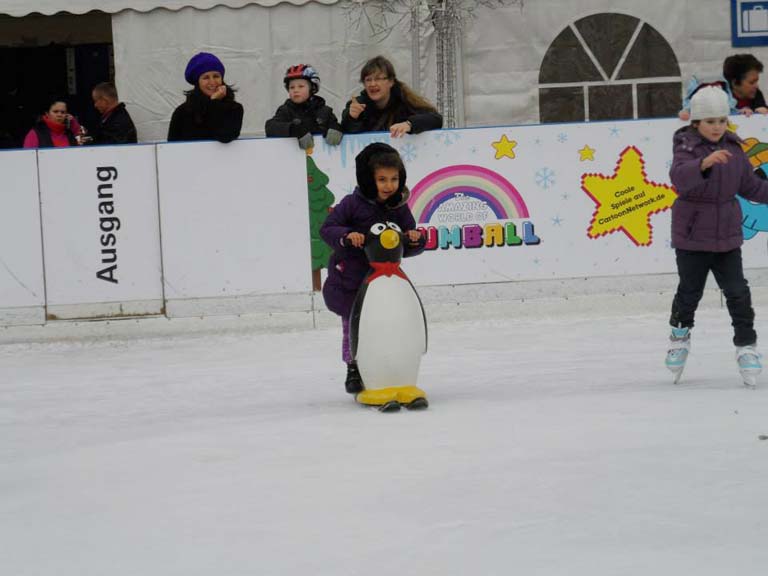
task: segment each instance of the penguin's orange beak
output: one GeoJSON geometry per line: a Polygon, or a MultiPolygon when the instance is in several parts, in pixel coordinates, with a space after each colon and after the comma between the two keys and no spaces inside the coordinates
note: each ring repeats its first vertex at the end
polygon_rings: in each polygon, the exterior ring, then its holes
{"type": "Polygon", "coordinates": [[[380,242],[382,246],[386,249],[390,250],[398,246],[400,242],[400,239],[398,233],[390,229],[383,232],[380,237],[380,242]]]}

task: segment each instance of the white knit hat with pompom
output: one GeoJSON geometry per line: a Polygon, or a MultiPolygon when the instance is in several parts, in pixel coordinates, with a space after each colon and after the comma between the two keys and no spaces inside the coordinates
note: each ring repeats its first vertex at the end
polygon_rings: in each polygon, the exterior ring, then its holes
{"type": "Polygon", "coordinates": [[[730,109],[728,97],[724,90],[713,86],[705,86],[696,92],[691,99],[690,104],[690,120],[700,120],[708,118],[715,118],[728,117],[730,109]]]}

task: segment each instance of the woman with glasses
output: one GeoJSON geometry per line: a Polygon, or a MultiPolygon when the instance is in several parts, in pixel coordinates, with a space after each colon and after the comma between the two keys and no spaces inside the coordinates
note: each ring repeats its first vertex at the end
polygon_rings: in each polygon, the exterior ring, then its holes
{"type": "Polygon", "coordinates": [[[392,63],[382,56],[377,56],[366,62],[361,71],[360,78],[365,90],[348,102],[342,116],[342,128],[345,133],[354,133],[389,130],[391,137],[401,137],[407,133],[415,134],[441,128],[443,121],[442,117],[431,103],[415,93],[405,84],[397,79],[392,63]]]}

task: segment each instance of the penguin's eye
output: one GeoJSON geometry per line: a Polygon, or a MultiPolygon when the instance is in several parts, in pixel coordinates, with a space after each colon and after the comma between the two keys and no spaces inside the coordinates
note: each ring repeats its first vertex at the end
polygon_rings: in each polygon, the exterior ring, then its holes
{"type": "Polygon", "coordinates": [[[375,235],[378,236],[383,232],[386,230],[386,225],[382,223],[378,223],[374,225],[370,228],[370,232],[375,235]]]}
{"type": "Polygon", "coordinates": [[[391,229],[399,233],[403,232],[402,231],[400,227],[395,223],[391,222],[387,222],[387,226],[391,229]]]}

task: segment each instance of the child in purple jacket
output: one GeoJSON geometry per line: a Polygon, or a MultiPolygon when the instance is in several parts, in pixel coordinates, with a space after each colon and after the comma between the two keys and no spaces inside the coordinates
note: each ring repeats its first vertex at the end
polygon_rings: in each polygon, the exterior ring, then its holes
{"type": "Polygon", "coordinates": [[[710,270],[725,296],[734,331],[733,343],[736,347],[736,359],[745,384],[754,385],[762,367],[756,347],[757,336],[754,327],[754,313],[748,281],[744,278],[741,251],[743,240],[742,224],[743,218],[737,194],[753,202],[768,203],[768,182],[757,177],[741,147],[739,137],[727,130],[729,107],[727,94],[719,88],[709,86],[701,89],[691,98],[691,124],[677,131],[673,139],[674,155],[669,176],[679,195],[672,207],[672,245],[675,249],[679,283],[673,302],[670,323],[672,327],[666,365],[678,381],[684,368],[690,347],[690,336],[696,310],[710,270]]]}
{"type": "Polygon", "coordinates": [[[356,365],[352,359],[349,338],[349,317],[359,288],[368,272],[369,264],[363,249],[365,235],[373,224],[380,222],[394,222],[403,230],[409,241],[405,247],[403,257],[415,256],[424,250],[424,241],[407,203],[410,193],[406,186],[406,172],[402,161],[397,151],[387,144],[375,143],[367,146],[356,158],[356,171],[358,186],[336,206],[327,218],[320,231],[321,236],[334,250],[328,265],[328,276],[323,288],[323,296],[328,309],[341,316],[343,329],[342,358],[347,364],[346,391],[351,394],[357,394],[365,388],[356,365]]]}

